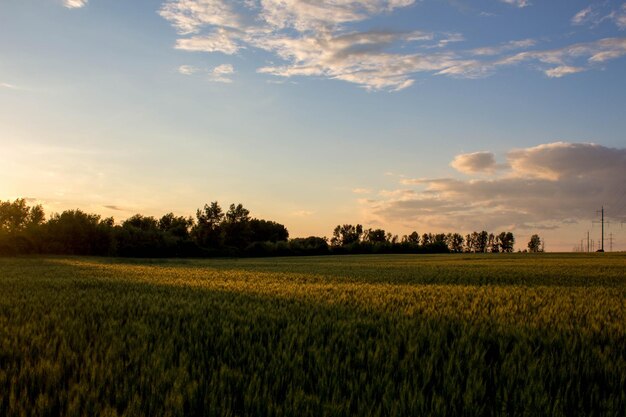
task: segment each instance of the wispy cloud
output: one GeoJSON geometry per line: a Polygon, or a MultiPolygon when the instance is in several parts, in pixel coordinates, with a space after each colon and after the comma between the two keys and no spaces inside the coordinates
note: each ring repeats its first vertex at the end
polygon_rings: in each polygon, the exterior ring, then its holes
{"type": "Polygon", "coordinates": [[[204,71],[203,69],[190,65],[183,65],[179,66],[178,71],[180,74],[187,75],[191,75],[204,71]]]}
{"type": "MultiPolygon", "coordinates": [[[[322,0],[315,2],[300,0],[287,1],[281,0],[169,0],[164,3],[159,12],[162,17],[168,20],[180,35],[174,48],[187,51],[218,53],[233,55],[248,49],[256,49],[268,52],[277,59],[258,68],[259,73],[283,78],[296,77],[317,77],[350,82],[371,90],[398,91],[411,86],[419,74],[440,75],[461,78],[476,78],[488,76],[500,68],[526,62],[530,68],[538,68],[550,77],[560,77],[592,68],[596,64],[623,56],[625,38],[609,38],[585,44],[581,43],[550,50],[533,50],[537,43],[534,39],[513,40],[496,45],[465,50],[459,49],[465,39],[462,33],[444,31],[438,32],[416,30],[402,31],[363,29],[361,23],[415,5],[415,0],[380,0],[348,1],[322,0]]],[[[531,5],[527,0],[500,0],[520,8],[531,5]]],[[[216,75],[213,80],[228,82],[230,78],[216,75]]]]}
{"type": "Polygon", "coordinates": [[[214,82],[229,83],[234,82],[230,76],[235,73],[234,67],[230,64],[222,64],[210,69],[198,67],[190,65],[182,65],[178,67],[178,72],[183,75],[189,76],[199,74],[203,74],[208,75],[209,80],[214,82]]]}
{"type": "Polygon", "coordinates": [[[571,20],[572,24],[579,25],[580,25],[588,21],[595,14],[592,6],[589,6],[581,10],[574,15],[571,20]]]}
{"type": "Polygon", "coordinates": [[[88,1],[89,0],[64,0],[64,6],[67,8],[81,8],[87,5],[88,1]]]}
{"type": "Polygon", "coordinates": [[[200,36],[193,36],[189,38],[178,39],[176,43],[176,49],[199,52],[219,52],[230,55],[237,53],[242,47],[236,39],[240,34],[224,28],[219,28],[210,33],[200,36]]]}
{"type": "Polygon", "coordinates": [[[564,66],[559,66],[546,70],[545,72],[548,77],[555,78],[559,78],[567,75],[585,71],[585,68],[572,66],[562,65],[564,66]]]}
{"type": "Polygon", "coordinates": [[[499,0],[502,2],[521,8],[530,6],[531,5],[530,1],[526,0],[499,0]]]}
{"type": "Polygon", "coordinates": [[[9,89],[16,90],[20,88],[12,84],[6,83],[0,83],[0,89],[9,89]]]}
{"type": "Polygon", "coordinates": [[[604,22],[611,22],[616,25],[619,29],[626,29],[626,2],[617,8],[609,2],[599,2],[591,5],[579,11],[572,17],[571,22],[574,25],[584,25],[592,27],[596,27],[604,22]]]}
{"type": "Polygon", "coordinates": [[[211,81],[225,83],[231,83],[234,81],[229,77],[235,72],[234,67],[230,64],[222,64],[212,69],[210,73],[210,77],[211,81]]]}
{"type": "Polygon", "coordinates": [[[590,69],[593,65],[603,63],[626,55],[626,38],[606,38],[593,42],[579,43],[560,48],[548,50],[537,50],[520,52],[513,55],[501,58],[488,65],[487,68],[492,69],[502,66],[514,65],[526,62],[538,63],[541,70],[550,77],[556,78],[590,69]]]}
{"type": "Polygon", "coordinates": [[[537,42],[533,39],[524,39],[522,40],[517,40],[506,42],[497,46],[493,46],[487,47],[476,48],[470,51],[472,54],[482,56],[491,56],[498,55],[504,52],[509,51],[515,50],[524,49],[535,46],[537,42]]]}

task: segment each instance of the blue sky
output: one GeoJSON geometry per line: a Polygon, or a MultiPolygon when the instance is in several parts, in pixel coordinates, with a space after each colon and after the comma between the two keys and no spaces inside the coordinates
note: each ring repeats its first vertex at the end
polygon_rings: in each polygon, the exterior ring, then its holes
{"type": "MultiPolygon", "coordinates": [[[[362,1],[194,0],[178,1],[66,0],[6,0],[0,7],[0,200],[26,196],[54,211],[77,207],[121,220],[137,212],[159,215],[169,210],[190,215],[207,201],[242,202],[254,215],[285,223],[293,236],[329,235],[336,224],[349,222],[384,228],[394,233],[487,230],[514,230],[522,247],[531,233],[539,232],[554,249],[569,250],[589,230],[596,211],[603,203],[612,217],[622,221],[626,212],[626,116],[626,3],[619,1],[502,1],[368,0],[362,1]]],[[[614,225],[616,247],[626,249],[624,229],[614,225]]]]}

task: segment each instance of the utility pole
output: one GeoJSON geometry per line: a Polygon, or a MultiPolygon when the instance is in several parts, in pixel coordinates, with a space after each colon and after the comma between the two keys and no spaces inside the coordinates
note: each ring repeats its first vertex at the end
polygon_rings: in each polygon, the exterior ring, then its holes
{"type": "Polygon", "coordinates": [[[610,233],[609,238],[610,248],[610,252],[614,251],[613,250],[613,233],[610,233]]]}
{"type": "Polygon", "coordinates": [[[587,253],[591,252],[590,251],[590,245],[589,230],[587,233],[587,253]]]}
{"type": "MultiPolygon", "coordinates": [[[[604,217],[604,208],[602,205],[601,209],[596,212],[601,214],[601,240],[601,246],[599,251],[602,252],[604,252],[604,224],[605,226],[604,217]]],[[[591,223],[597,223],[599,222],[595,221],[591,223]]]]}

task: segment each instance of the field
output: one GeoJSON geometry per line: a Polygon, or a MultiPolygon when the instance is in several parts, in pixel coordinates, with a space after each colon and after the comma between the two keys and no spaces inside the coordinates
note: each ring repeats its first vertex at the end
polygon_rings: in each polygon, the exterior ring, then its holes
{"type": "Polygon", "coordinates": [[[0,416],[597,416],[626,416],[626,254],[500,254],[496,255],[401,255],[209,260],[132,260],[89,258],[0,258],[0,416]]]}

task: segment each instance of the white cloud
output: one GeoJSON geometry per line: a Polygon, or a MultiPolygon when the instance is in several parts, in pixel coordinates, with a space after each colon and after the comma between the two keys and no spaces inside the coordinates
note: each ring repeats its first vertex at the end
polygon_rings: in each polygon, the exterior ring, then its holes
{"type": "MultiPolygon", "coordinates": [[[[413,85],[416,76],[420,74],[439,75],[462,78],[477,78],[487,76],[502,67],[526,62],[553,78],[589,69],[593,65],[626,55],[625,38],[610,38],[584,44],[576,44],[553,50],[527,50],[537,44],[533,39],[516,40],[489,47],[476,48],[470,51],[450,50],[464,39],[463,34],[446,32],[375,30],[362,28],[362,22],[414,5],[416,0],[320,0],[315,2],[307,0],[167,0],[158,13],[170,22],[181,36],[174,47],[186,51],[232,54],[240,53],[244,49],[256,49],[269,53],[277,59],[257,68],[258,73],[281,77],[317,77],[351,82],[369,90],[399,91],[413,85]],[[511,55],[505,53],[515,50],[522,51],[511,55]]],[[[518,7],[528,6],[529,2],[522,0],[502,0],[518,7]]]]}
{"type": "Polygon", "coordinates": [[[502,2],[521,8],[526,7],[531,5],[530,1],[526,0],[499,0],[502,2]]]}
{"type": "Polygon", "coordinates": [[[188,76],[198,74],[208,74],[209,80],[214,82],[229,83],[234,82],[230,76],[235,73],[234,67],[230,64],[221,64],[211,69],[203,68],[198,67],[190,65],[182,65],[178,68],[178,72],[183,75],[187,75],[188,76]]]}
{"type": "Polygon", "coordinates": [[[64,7],[69,8],[81,8],[87,5],[88,1],[89,0],[64,0],[64,7]]]}
{"type": "Polygon", "coordinates": [[[239,15],[233,10],[231,3],[223,0],[170,0],[165,2],[159,12],[162,17],[171,22],[181,35],[199,32],[204,27],[210,26],[225,27],[238,27],[240,23],[239,15]]]}
{"type": "Polygon", "coordinates": [[[203,70],[199,68],[194,66],[188,65],[181,65],[178,69],[178,73],[185,75],[192,75],[194,74],[202,71],[203,70]]]}
{"type": "Polygon", "coordinates": [[[626,3],[623,3],[620,7],[616,8],[609,3],[611,2],[602,2],[593,4],[579,11],[572,17],[571,22],[574,25],[585,25],[593,28],[605,22],[612,22],[620,29],[626,29],[626,3]]]}
{"type": "Polygon", "coordinates": [[[261,0],[261,8],[260,17],[271,26],[278,29],[287,28],[293,28],[301,32],[313,30],[317,31],[331,30],[342,24],[364,20],[371,16],[386,12],[390,12],[398,8],[406,7],[414,3],[414,0],[364,0],[360,1],[348,0],[320,0],[316,1],[304,0],[261,0]]]}
{"type": "Polygon", "coordinates": [[[481,151],[470,153],[457,155],[450,164],[454,168],[458,171],[466,174],[487,173],[493,173],[496,169],[505,167],[496,163],[495,156],[492,152],[481,151]]]}
{"type": "Polygon", "coordinates": [[[586,23],[594,13],[593,10],[592,6],[589,6],[581,10],[574,15],[571,20],[573,25],[580,25],[586,23]]]}
{"type": "Polygon", "coordinates": [[[580,72],[585,71],[585,69],[581,67],[568,66],[564,65],[549,69],[545,71],[546,75],[551,78],[559,78],[563,76],[580,72]]]}
{"type": "Polygon", "coordinates": [[[229,76],[235,73],[234,68],[231,64],[223,64],[213,68],[210,72],[210,80],[215,82],[228,83],[232,83],[233,81],[229,76]]]}
{"type": "Polygon", "coordinates": [[[523,49],[531,47],[536,45],[536,40],[532,39],[525,39],[521,40],[518,40],[506,42],[502,44],[497,46],[476,48],[470,51],[472,54],[480,56],[489,56],[498,55],[504,52],[519,49],[523,49]]]}
{"type": "Polygon", "coordinates": [[[367,194],[371,193],[371,190],[366,188],[356,188],[352,190],[353,193],[358,194],[367,194]]]}
{"type": "Polygon", "coordinates": [[[219,28],[210,34],[199,36],[194,36],[190,38],[183,38],[177,40],[175,48],[181,50],[201,52],[221,52],[225,54],[232,55],[238,52],[241,47],[236,40],[236,34],[224,28],[219,28]]]}
{"type": "Polygon", "coordinates": [[[513,65],[525,62],[537,62],[546,66],[543,70],[549,77],[558,77],[586,70],[581,64],[595,64],[618,58],[626,55],[626,38],[606,38],[592,42],[574,44],[561,48],[549,50],[537,50],[518,53],[501,59],[493,63],[493,67],[509,65],[513,65]],[[571,63],[577,63],[580,65],[571,65],[571,63]]]}
{"type": "MultiPolygon", "coordinates": [[[[601,201],[614,201],[616,193],[623,189],[623,179],[626,175],[626,149],[616,149],[588,143],[557,142],[523,149],[512,150],[506,155],[511,170],[495,178],[476,180],[459,180],[448,178],[432,179],[424,178],[401,181],[404,187],[392,192],[386,191],[378,201],[361,201],[368,212],[368,218],[376,219],[383,224],[393,224],[409,228],[419,224],[431,230],[457,230],[461,231],[509,229],[518,230],[533,228],[555,228],[566,218],[569,223],[591,219],[601,201]],[[407,191],[406,186],[414,187],[407,191]]],[[[485,166],[492,166],[487,156],[485,166]]]]}
{"type": "Polygon", "coordinates": [[[0,88],[11,89],[20,89],[16,86],[8,83],[0,83],[0,88]]]}

